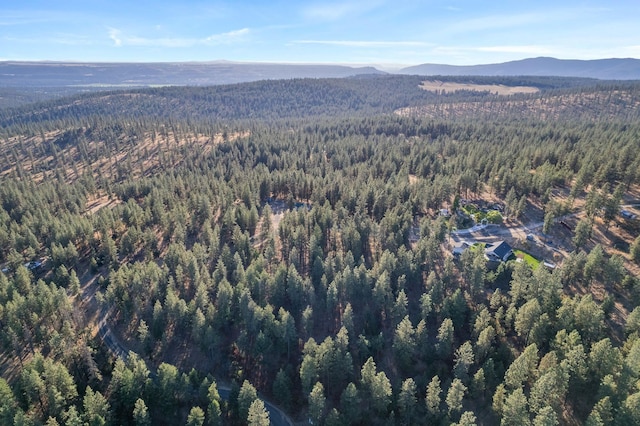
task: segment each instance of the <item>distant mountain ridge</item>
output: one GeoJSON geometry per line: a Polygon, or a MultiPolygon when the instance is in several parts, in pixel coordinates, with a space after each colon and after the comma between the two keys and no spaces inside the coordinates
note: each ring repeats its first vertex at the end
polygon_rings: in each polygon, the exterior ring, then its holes
{"type": "Polygon", "coordinates": [[[202,62],[148,63],[114,63],[38,62],[0,61],[0,87],[50,87],[73,86],[126,86],[175,85],[215,85],[239,83],[266,80],[300,78],[341,78],[367,74],[387,74],[372,67],[354,67],[339,65],[304,64],[250,63],[239,63],[226,61],[202,62]]]}
{"type": "Polygon", "coordinates": [[[640,59],[627,58],[621,59],[614,58],[610,59],[586,60],[567,60],[548,57],[539,57],[507,62],[482,65],[460,66],[437,64],[424,64],[404,68],[397,72],[401,74],[424,75],[439,75],[458,76],[462,75],[485,76],[546,76],[595,78],[609,80],[631,80],[640,79],[640,59]]]}

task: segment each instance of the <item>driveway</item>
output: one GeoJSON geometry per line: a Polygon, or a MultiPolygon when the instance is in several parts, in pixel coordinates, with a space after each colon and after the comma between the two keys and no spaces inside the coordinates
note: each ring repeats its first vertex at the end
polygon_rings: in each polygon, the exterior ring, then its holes
{"type": "MultiPolygon", "coordinates": [[[[293,426],[292,421],[278,408],[274,405],[263,399],[262,400],[268,413],[269,411],[270,424],[276,426],[293,426]]],[[[222,385],[218,384],[218,392],[222,400],[228,401],[230,397],[231,388],[226,385],[222,385]]]]}

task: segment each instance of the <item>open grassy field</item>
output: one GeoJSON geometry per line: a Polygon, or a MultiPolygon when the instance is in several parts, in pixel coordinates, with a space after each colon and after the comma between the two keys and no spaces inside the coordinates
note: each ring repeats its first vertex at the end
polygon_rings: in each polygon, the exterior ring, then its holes
{"type": "Polygon", "coordinates": [[[447,93],[463,90],[471,91],[486,92],[486,91],[500,95],[510,95],[523,93],[527,94],[538,93],[539,89],[535,87],[525,86],[488,85],[465,83],[435,81],[424,81],[420,86],[423,90],[432,91],[441,91],[447,93]]]}

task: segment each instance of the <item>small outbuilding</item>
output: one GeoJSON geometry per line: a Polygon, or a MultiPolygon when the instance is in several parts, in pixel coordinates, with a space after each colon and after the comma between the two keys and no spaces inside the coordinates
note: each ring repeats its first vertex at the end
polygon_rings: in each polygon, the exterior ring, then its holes
{"type": "Polygon", "coordinates": [[[453,256],[457,258],[457,257],[461,256],[464,252],[465,251],[471,247],[471,244],[466,241],[461,241],[463,242],[458,243],[453,247],[452,252],[453,256]]]}

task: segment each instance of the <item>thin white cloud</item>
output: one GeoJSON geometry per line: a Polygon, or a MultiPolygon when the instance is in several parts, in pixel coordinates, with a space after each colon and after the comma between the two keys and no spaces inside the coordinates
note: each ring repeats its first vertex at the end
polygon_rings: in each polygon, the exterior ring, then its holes
{"type": "Polygon", "coordinates": [[[528,45],[526,46],[489,46],[473,48],[472,50],[483,52],[508,53],[518,53],[536,55],[542,55],[551,54],[553,50],[543,46],[528,45]]]}
{"type": "Polygon", "coordinates": [[[418,41],[369,41],[347,40],[295,40],[293,44],[315,44],[335,46],[370,48],[383,48],[406,47],[429,47],[434,45],[430,43],[418,41]]]}
{"type": "Polygon", "coordinates": [[[59,44],[71,46],[86,46],[95,44],[93,40],[88,37],[80,35],[72,34],[60,34],[46,40],[59,44]]]}
{"type": "Polygon", "coordinates": [[[546,14],[532,13],[526,13],[522,14],[502,15],[485,16],[477,18],[468,19],[457,22],[447,28],[447,32],[456,33],[463,33],[494,30],[526,26],[546,21],[557,19],[546,14]]]}
{"type": "Polygon", "coordinates": [[[84,36],[69,34],[60,34],[44,37],[3,37],[2,40],[13,43],[36,44],[42,45],[46,43],[73,46],[86,46],[96,44],[90,39],[84,36]]]}
{"type": "Polygon", "coordinates": [[[566,26],[573,22],[584,25],[583,23],[588,19],[601,17],[603,14],[608,13],[611,9],[599,7],[582,7],[578,8],[564,7],[560,7],[549,9],[539,9],[526,12],[516,13],[503,13],[480,16],[458,21],[448,26],[444,31],[448,33],[455,34],[475,32],[487,32],[504,29],[521,28],[533,26],[532,31],[540,31],[540,25],[557,24],[566,26]]]}
{"type": "Polygon", "coordinates": [[[170,48],[183,47],[190,47],[198,45],[220,45],[231,44],[243,41],[251,32],[249,28],[244,28],[224,33],[215,34],[202,38],[172,38],[168,37],[158,38],[150,38],[124,35],[121,30],[114,28],[108,28],[108,35],[116,47],[127,46],[164,47],[170,48]]]}
{"type": "Polygon", "coordinates": [[[314,20],[329,21],[334,21],[360,14],[375,9],[385,2],[382,1],[353,1],[349,2],[339,2],[315,4],[305,7],[302,11],[302,15],[306,18],[314,20]]]}
{"type": "Polygon", "coordinates": [[[81,22],[91,19],[91,15],[87,15],[78,11],[63,10],[59,9],[41,10],[4,10],[0,9],[0,27],[5,26],[28,26],[36,24],[51,23],[55,22],[62,24],[81,22]]]}
{"type": "Polygon", "coordinates": [[[114,28],[108,28],[109,38],[113,41],[115,46],[121,46],[122,44],[121,33],[122,32],[114,28]]]}
{"type": "Polygon", "coordinates": [[[212,35],[203,39],[206,43],[219,44],[227,44],[236,42],[241,40],[250,34],[250,30],[247,28],[243,28],[241,29],[232,31],[224,33],[212,35]]]}
{"type": "Polygon", "coordinates": [[[326,5],[321,5],[311,6],[305,9],[303,13],[305,17],[313,19],[322,20],[333,21],[341,19],[359,10],[354,4],[328,4],[326,5]]]}
{"type": "Polygon", "coordinates": [[[21,19],[9,20],[5,19],[0,21],[0,27],[5,26],[15,26],[24,25],[37,24],[42,23],[48,21],[45,19],[21,19]]]}
{"type": "Polygon", "coordinates": [[[0,10],[0,26],[14,26],[38,24],[55,20],[55,13],[46,13],[43,11],[30,11],[29,13],[17,11],[19,12],[12,11],[0,10]]]}
{"type": "Polygon", "coordinates": [[[434,52],[441,54],[452,55],[456,55],[474,52],[505,53],[536,55],[541,55],[552,54],[554,50],[544,46],[528,45],[521,46],[478,46],[474,47],[466,46],[439,46],[433,49],[434,52]]]}

